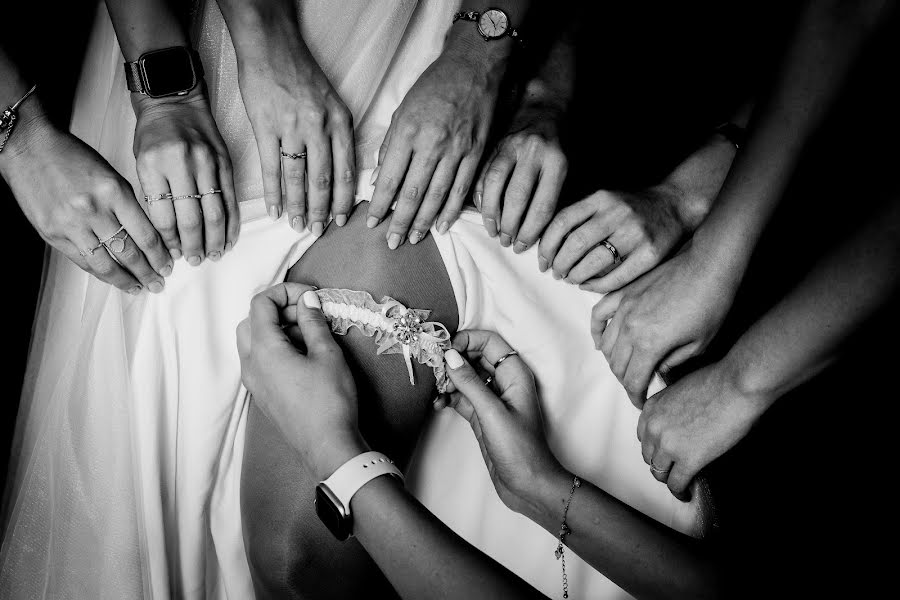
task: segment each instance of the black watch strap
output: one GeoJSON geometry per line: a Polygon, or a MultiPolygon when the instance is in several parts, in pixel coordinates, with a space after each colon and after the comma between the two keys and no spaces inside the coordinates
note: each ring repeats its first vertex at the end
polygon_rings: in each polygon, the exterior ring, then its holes
{"type": "MultiPolygon", "coordinates": [[[[141,75],[141,69],[140,64],[142,56],[135,61],[124,63],[127,89],[131,92],[146,93],[146,86],[141,75]]],[[[187,48],[191,64],[198,82],[203,78],[204,74],[202,63],[198,52],[192,48],[187,48]]]]}

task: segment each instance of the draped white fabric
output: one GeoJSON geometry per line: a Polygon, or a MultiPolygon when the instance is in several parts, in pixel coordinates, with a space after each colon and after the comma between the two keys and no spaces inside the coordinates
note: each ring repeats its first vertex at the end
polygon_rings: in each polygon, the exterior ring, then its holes
{"type": "MultiPolygon", "coordinates": [[[[253,596],[243,546],[238,498],[247,396],[240,384],[234,332],[253,294],[279,281],[314,240],[265,217],[256,147],[238,91],[233,47],[214,1],[199,9],[195,23],[215,114],[233,159],[243,224],[239,245],[221,261],[192,268],[179,261],[164,294],[131,297],[90,278],[55,251],[49,250],[23,394],[8,487],[7,525],[0,556],[0,598],[249,598],[253,596]]],[[[496,329],[506,336],[538,373],[551,443],[567,465],[648,514],[685,532],[695,525],[694,507],[677,503],[649,474],[634,435],[637,415],[589,338],[588,319],[595,297],[538,273],[533,251],[515,256],[487,238],[476,216],[467,212],[447,236],[435,236],[457,294],[461,325],[496,329]]],[[[299,3],[302,35],[355,116],[360,172],[359,200],[370,197],[369,172],[392,113],[411,84],[437,54],[457,1],[351,1],[307,0],[299,3]]],[[[552,536],[505,509],[496,498],[466,423],[447,412],[434,421],[416,460],[413,489],[426,505],[468,539],[551,596],[559,594],[559,574],[552,536]]],[[[100,4],[73,115],[72,129],[137,186],[132,149],[134,119],[123,80],[122,59],[104,7],[100,4]]],[[[624,592],[573,557],[567,561],[573,598],[619,597],[624,592]]]]}

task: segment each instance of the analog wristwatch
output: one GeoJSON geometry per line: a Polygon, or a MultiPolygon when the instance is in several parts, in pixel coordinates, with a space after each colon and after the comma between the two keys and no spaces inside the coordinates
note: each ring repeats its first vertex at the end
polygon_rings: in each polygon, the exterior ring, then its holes
{"type": "Polygon", "coordinates": [[[487,41],[496,40],[508,36],[516,40],[522,42],[518,30],[510,26],[509,18],[506,12],[497,8],[489,8],[483,11],[464,11],[458,12],[454,15],[453,22],[460,20],[475,22],[479,34],[487,41]]]}

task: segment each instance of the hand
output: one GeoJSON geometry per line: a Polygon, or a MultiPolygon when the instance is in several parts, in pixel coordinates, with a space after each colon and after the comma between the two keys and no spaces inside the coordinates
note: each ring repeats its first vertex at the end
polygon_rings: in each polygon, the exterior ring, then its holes
{"type": "Polygon", "coordinates": [[[396,198],[397,204],[390,221],[387,238],[390,249],[397,248],[409,234],[410,243],[415,244],[427,234],[439,212],[439,231],[444,232],[455,222],[471,186],[490,126],[500,77],[486,76],[466,60],[442,54],[416,81],[394,114],[379,155],[379,165],[374,195],[368,209],[367,225],[372,228],[384,219],[396,198]]]}
{"type": "Polygon", "coordinates": [[[505,248],[514,243],[514,252],[521,254],[537,241],[555,214],[559,196],[567,171],[568,163],[560,145],[555,115],[549,115],[538,107],[531,107],[523,110],[516,118],[512,130],[499,141],[493,155],[486,163],[476,184],[474,196],[476,206],[481,212],[486,230],[491,237],[497,236],[499,223],[500,242],[505,248]]]}
{"type": "Polygon", "coordinates": [[[608,294],[595,305],[592,314],[591,328],[596,347],[603,352],[613,372],[626,389],[633,404],[639,408],[643,405],[654,370],[665,372],[703,351],[717,332],[731,307],[739,281],[739,275],[729,268],[719,267],[718,258],[702,255],[689,243],[680,253],[622,289],[608,294]]]}
{"type": "Polygon", "coordinates": [[[321,236],[330,212],[338,226],[344,226],[354,202],[355,188],[355,151],[352,115],[298,35],[285,42],[274,44],[266,51],[252,59],[242,59],[239,71],[240,89],[257,141],[263,177],[265,200],[271,218],[277,220],[286,209],[290,226],[300,233],[306,227],[317,237],[321,236]],[[305,153],[305,158],[290,158],[282,155],[282,151],[294,154],[305,153]],[[282,179],[284,183],[286,202],[282,205],[282,179]]]}
{"type": "Polygon", "coordinates": [[[695,371],[647,400],[639,418],[637,431],[644,459],[656,479],[667,484],[673,495],[685,501],[689,500],[689,484],[701,470],[732,447],[745,436],[758,418],[774,399],[753,397],[741,391],[731,368],[722,362],[695,371]]]}
{"type": "Polygon", "coordinates": [[[237,329],[237,341],[243,382],[260,408],[280,430],[290,445],[296,449],[306,465],[317,478],[325,479],[345,461],[366,450],[358,431],[358,406],[354,379],[340,349],[334,340],[315,291],[309,286],[293,283],[282,283],[258,294],[252,300],[249,317],[240,323],[237,329]]]}
{"type": "Polygon", "coordinates": [[[144,194],[151,197],[171,193],[176,199],[149,201],[148,212],[151,220],[162,237],[173,258],[184,256],[190,265],[197,266],[207,257],[216,261],[237,242],[240,226],[239,210],[234,190],[231,164],[225,144],[214,121],[202,85],[185,95],[155,99],[137,94],[131,96],[137,120],[134,143],[138,177],[144,194]],[[206,193],[214,188],[222,193],[206,193]]]}
{"type": "Polygon", "coordinates": [[[164,276],[171,274],[173,261],[158,234],[135,198],[131,186],[95,151],[70,134],[57,130],[42,116],[19,124],[15,148],[9,145],[3,154],[3,174],[23,212],[42,238],[86,272],[131,294],[138,294],[145,287],[156,294],[164,289],[164,276]],[[122,225],[128,235],[120,252],[112,253],[98,243],[117,232],[122,225]]]}
{"type": "Polygon", "coordinates": [[[535,482],[565,471],[550,451],[545,438],[536,389],[532,373],[518,355],[510,356],[495,370],[492,365],[512,350],[502,337],[492,332],[472,330],[458,332],[453,341],[453,348],[445,353],[448,375],[455,389],[450,394],[450,406],[469,422],[476,437],[493,483],[500,498],[510,509],[525,514],[534,514],[542,510],[536,497],[535,482]],[[481,369],[494,377],[500,398],[489,388],[476,370],[461,356],[460,351],[472,360],[480,360],[481,369]]]}

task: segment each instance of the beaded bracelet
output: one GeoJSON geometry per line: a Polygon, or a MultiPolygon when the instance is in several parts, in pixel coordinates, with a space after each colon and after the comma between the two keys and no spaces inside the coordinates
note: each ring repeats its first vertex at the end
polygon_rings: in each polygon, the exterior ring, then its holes
{"type": "Polygon", "coordinates": [[[561,561],[563,596],[564,600],[568,598],[568,585],[564,552],[566,536],[570,534],[571,530],[567,523],[567,516],[570,505],[576,489],[581,486],[581,482],[578,476],[574,476],[573,482],[564,510],[563,517],[559,533],[559,541],[555,553],[556,559],[561,561]]]}

